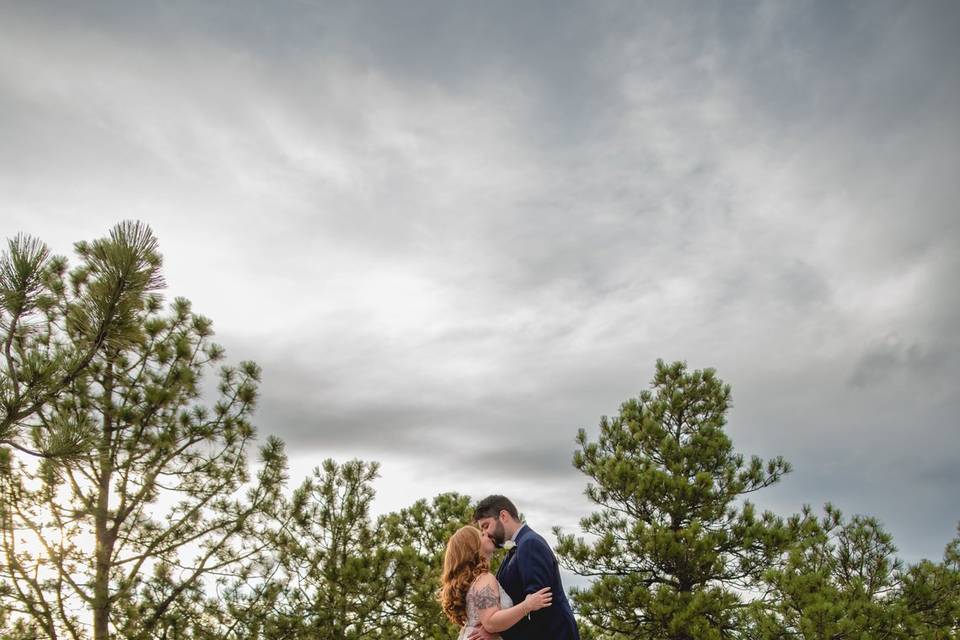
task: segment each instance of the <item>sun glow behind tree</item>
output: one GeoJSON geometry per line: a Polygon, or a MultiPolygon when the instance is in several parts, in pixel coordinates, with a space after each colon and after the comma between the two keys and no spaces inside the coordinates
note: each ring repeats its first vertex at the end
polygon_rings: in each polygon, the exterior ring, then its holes
{"type": "Polygon", "coordinates": [[[2,574],[6,593],[48,635],[84,636],[82,629],[92,625],[94,639],[109,638],[115,630],[127,637],[153,633],[158,626],[190,617],[183,612],[203,601],[205,577],[227,568],[237,571],[258,559],[263,548],[245,546],[245,534],[270,514],[283,483],[286,461],[281,442],[270,438],[261,451],[261,469],[252,483],[246,459],[255,433],[249,419],[256,400],[259,369],[253,362],[220,369],[217,401],[208,409],[200,400],[199,383],[205,371],[223,359],[223,349],[211,341],[211,321],[193,312],[188,301],[177,298],[167,311],[158,295],[160,258],[151,230],[137,222],[116,226],[109,239],[76,245],[83,262],[69,274],[69,287],[64,286],[65,261],[57,261],[53,270],[42,260],[19,261],[13,244],[7,262],[16,276],[6,283],[7,374],[5,385],[6,406],[35,406],[33,412],[7,410],[8,434],[0,497],[7,545],[2,574]],[[46,316],[45,333],[23,319],[38,309],[46,316]],[[43,386],[38,370],[70,371],[43,386]],[[87,353],[80,366],[63,365],[64,354],[87,353]],[[34,386],[46,393],[44,401],[31,401],[34,386]]]}

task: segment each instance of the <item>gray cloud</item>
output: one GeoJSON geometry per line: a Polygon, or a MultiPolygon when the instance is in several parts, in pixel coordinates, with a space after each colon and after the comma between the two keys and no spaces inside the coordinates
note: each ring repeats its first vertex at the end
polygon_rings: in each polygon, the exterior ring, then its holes
{"type": "Polygon", "coordinates": [[[895,336],[890,336],[886,341],[870,348],[857,363],[850,379],[851,384],[860,387],[876,383],[901,370],[908,375],[923,378],[933,375],[939,370],[948,358],[948,354],[942,346],[925,348],[916,343],[904,344],[895,336]]]}
{"type": "Polygon", "coordinates": [[[958,515],[947,488],[955,467],[960,298],[955,285],[960,229],[957,224],[960,73],[960,10],[953,4],[768,3],[705,8],[701,3],[526,4],[144,3],[103,3],[64,6],[29,2],[0,8],[0,206],[8,236],[25,229],[66,253],[72,241],[99,235],[121,218],[139,217],[153,224],[165,253],[170,294],[187,296],[214,319],[231,358],[252,358],[264,365],[260,432],[281,435],[302,463],[330,454],[378,459],[402,476],[384,486],[385,502],[453,489],[482,494],[499,487],[524,497],[535,518],[571,526],[587,506],[577,497],[586,481],[569,465],[575,435],[645,387],[657,356],[715,368],[735,389],[729,431],[745,453],[786,456],[798,468],[767,500],[786,513],[831,499],[889,521],[906,555],[938,555],[958,515]]]}

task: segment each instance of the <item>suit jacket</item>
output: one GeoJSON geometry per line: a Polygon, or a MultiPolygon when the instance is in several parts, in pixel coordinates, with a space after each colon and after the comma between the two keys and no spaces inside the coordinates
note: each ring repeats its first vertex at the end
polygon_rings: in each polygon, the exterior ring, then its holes
{"type": "Polygon", "coordinates": [[[501,634],[505,640],[580,640],[577,626],[561,582],[558,563],[552,549],[542,537],[526,525],[516,534],[516,545],[502,562],[497,574],[500,584],[517,605],[528,595],[546,587],[551,587],[552,605],[532,613],[501,634]]]}

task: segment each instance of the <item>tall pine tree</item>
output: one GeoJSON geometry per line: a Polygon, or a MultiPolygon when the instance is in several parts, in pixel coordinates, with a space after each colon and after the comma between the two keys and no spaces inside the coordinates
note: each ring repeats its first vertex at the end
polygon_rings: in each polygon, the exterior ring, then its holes
{"type": "Polygon", "coordinates": [[[580,521],[590,540],[556,532],[560,543],[557,549],[562,565],[578,574],[596,578],[589,588],[575,592],[573,598],[581,618],[597,637],[614,639],[665,638],[680,640],[706,640],[735,637],[744,624],[746,605],[741,591],[751,589],[788,540],[788,532],[782,520],[768,512],[759,513],[744,497],[773,484],[791,469],[781,457],[765,463],[756,456],[749,461],[736,452],[724,429],[731,393],[711,369],[688,371],[685,364],[657,362],[651,389],[624,403],[614,419],[602,418],[596,443],[581,429],[573,465],[591,479],[585,493],[600,509],[580,521]]]}
{"type": "Polygon", "coordinates": [[[220,369],[219,400],[207,408],[200,395],[201,376],[223,358],[223,350],[211,341],[211,321],[193,312],[188,301],[178,298],[168,311],[152,290],[160,285],[158,244],[149,228],[136,222],[117,225],[108,238],[76,245],[82,261],[69,275],[69,290],[59,289],[66,264],[41,260],[42,251],[33,249],[42,287],[21,286],[21,290],[42,292],[14,298],[4,317],[16,319],[3,386],[6,401],[7,447],[0,449],[0,594],[4,606],[26,617],[47,638],[187,637],[192,633],[170,612],[204,596],[205,580],[222,572],[237,571],[266,550],[248,545],[249,534],[277,503],[284,478],[285,458],[280,441],[270,440],[264,448],[257,481],[249,484],[247,454],[255,434],[249,418],[255,404],[259,370],[253,362],[220,369]],[[24,299],[41,313],[32,325],[23,321],[24,299]]]}

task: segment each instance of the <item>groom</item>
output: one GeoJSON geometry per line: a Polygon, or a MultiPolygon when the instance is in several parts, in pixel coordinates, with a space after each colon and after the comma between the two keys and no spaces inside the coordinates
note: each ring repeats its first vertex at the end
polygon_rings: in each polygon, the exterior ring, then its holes
{"type": "MultiPolygon", "coordinates": [[[[491,495],[481,501],[475,509],[474,520],[483,533],[492,539],[496,546],[510,548],[496,575],[499,583],[515,603],[520,603],[527,595],[546,587],[551,588],[552,600],[551,606],[535,611],[501,634],[505,640],[579,640],[578,629],[560,579],[558,564],[552,550],[543,538],[519,520],[518,512],[512,501],[501,495],[491,495]]],[[[488,640],[492,637],[481,628],[470,636],[468,640],[488,640]]]]}

